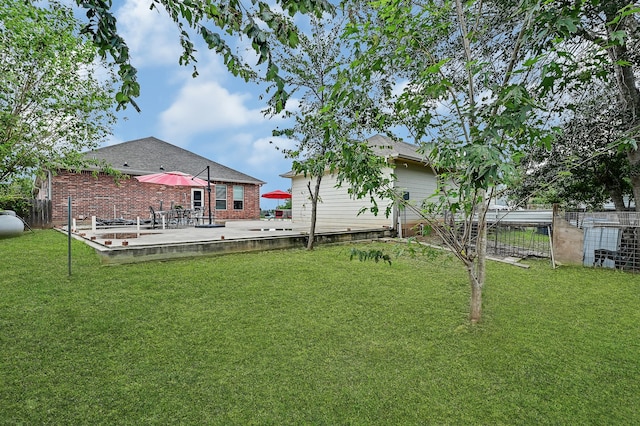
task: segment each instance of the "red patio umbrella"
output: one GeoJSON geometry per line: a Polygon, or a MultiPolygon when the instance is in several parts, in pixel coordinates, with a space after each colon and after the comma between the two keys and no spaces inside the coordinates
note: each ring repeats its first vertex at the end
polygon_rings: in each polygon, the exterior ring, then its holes
{"type": "Polygon", "coordinates": [[[134,177],[140,182],[158,184],[173,186],[204,187],[208,185],[207,181],[179,171],[172,171],[139,176],[134,177]]]}
{"type": "Polygon", "coordinates": [[[279,190],[275,190],[275,191],[268,192],[262,195],[263,198],[272,199],[288,199],[293,198],[291,194],[287,192],[279,190]]]}
{"type": "Polygon", "coordinates": [[[274,199],[287,199],[292,198],[291,194],[287,192],[279,190],[275,190],[275,191],[268,192],[262,195],[263,198],[274,199]]]}

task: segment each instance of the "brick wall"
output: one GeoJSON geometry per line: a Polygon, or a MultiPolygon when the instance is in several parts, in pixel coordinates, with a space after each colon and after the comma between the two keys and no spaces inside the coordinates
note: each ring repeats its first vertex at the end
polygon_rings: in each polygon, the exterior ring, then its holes
{"type": "MultiPolygon", "coordinates": [[[[162,202],[162,209],[169,209],[172,205],[180,205],[186,208],[191,208],[191,188],[141,183],[133,178],[122,180],[117,184],[113,177],[101,173],[95,176],[90,172],[74,173],[66,171],[60,171],[52,180],[52,220],[55,225],[67,223],[68,196],[72,196],[72,216],[77,219],[90,221],[91,216],[107,219],[112,218],[122,218],[134,220],[137,216],[143,219],[149,218],[149,206],[159,211],[162,202]]],[[[240,210],[233,210],[233,184],[227,184],[227,210],[215,210],[215,183],[213,181],[211,199],[215,220],[233,220],[260,219],[259,198],[259,185],[240,184],[244,187],[244,208],[240,210]]],[[[203,193],[205,205],[205,212],[208,212],[206,189],[203,193]]]]}

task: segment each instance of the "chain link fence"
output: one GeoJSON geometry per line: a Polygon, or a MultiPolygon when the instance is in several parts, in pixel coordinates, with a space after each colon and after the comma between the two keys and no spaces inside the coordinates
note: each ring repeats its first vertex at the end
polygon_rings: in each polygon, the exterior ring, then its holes
{"type": "Polygon", "coordinates": [[[584,231],[583,263],[585,266],[604,267],[636,272],[640,272],[640,213],[634,212],[565,212],[565,220],[584,231]]]}

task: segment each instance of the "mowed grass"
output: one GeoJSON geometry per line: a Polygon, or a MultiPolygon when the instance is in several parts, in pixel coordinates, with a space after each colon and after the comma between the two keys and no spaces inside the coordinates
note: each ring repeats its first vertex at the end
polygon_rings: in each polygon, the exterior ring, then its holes
{"type": "MultiPolygon", "coordinates": [[[[107,267],[101,266],[91,248],[73,240],[73,274],[67,276],[67,237],[54,231],[40,231],[0,242],[0,424],[319,424],[640,424],[640,276],[613,271],[568,267],[552,270],[547,262],[531,262],[530,270],[489,262],[482,324],[469,327],[467,319],[469,291],[466,275],[455,259],[444,254],[434,258],[400,256],[388,264],[348,260],[351,246],[318,247],[316,251],[290,250],[107,267]]],[[[393,253],[392,243],[365,246],[393,253]]]]}

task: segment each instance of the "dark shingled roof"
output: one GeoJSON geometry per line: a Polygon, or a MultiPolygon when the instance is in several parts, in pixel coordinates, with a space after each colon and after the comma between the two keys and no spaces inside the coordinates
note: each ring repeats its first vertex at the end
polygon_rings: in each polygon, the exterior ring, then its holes
{"type": "Polygon", "coordinates": [[[143,175],[162,172],[178,171],[198,176],[206,180],[206,173],[201,173],[209,165],[211,181],[242,183],[261,185],[265,182],[215,162],[184,149],[153,137],[147,137],[101,148],[86,152],[85,156],[89,159],[103,160],[110,164],[114,169],[133,176],[143,175]]]}

